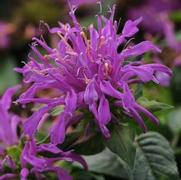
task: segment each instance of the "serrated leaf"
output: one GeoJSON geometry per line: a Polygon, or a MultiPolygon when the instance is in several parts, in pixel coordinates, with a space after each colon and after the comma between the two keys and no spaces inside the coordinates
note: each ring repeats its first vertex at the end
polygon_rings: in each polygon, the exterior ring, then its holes
{"type": "Polygon", "coordinates": [[[124,169],[122,165],[118,156],[110,151],[109,149],[105,149],[105,150],[98,154],[89,156],[84,156],[85,159],[88,165],[88,169],[93,172],[107,175],[122,178],[127,178],[127,173],[124,169]]]}
{"type": "Polygon", "coordinates": [[[168,142],[163,136],[158,133],[154,132],[150,132],[143,134],[136,138],[136,142],[137,150],[135,163],[134,172],[134,180],[156,180],[164,177],[164,179],[173,179],[175,180],[180,179],[179,177],[177,168],[172,149],[171,148],[168,142]]]}
{"type": "Polygon", "coordinates": [[[144,97],[142,97],[138,99],[138,103],[147,109],[152,110],[150,111],[155,111],[168,110],[173,108],[173,106],[160,102],[158,102],[154,100],[149,101],[149,100],[144,97]]]}
{"type": "Polygon", "coordinates": [[[168,114],[168,126],[173,133],[176,134],[181,132],[181,108],[178,108],[172,111],[168,114]]]}

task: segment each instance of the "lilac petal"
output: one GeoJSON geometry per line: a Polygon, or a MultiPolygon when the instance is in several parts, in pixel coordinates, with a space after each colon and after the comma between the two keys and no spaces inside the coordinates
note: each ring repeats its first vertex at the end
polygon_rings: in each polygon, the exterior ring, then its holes
{"type": "Polygon", "coordinates": [[[145,83],[146,82],[151,81],[153,78],[154,71],[151,67],[147,66],[147,67],[143,65],[137,66],[127,65],[124,69],[124,73],[121,78],[122,78],[123,81],[127,81],[127,82],[131,80],[131,78],[134,78],[132,77],[138,76],[141,81],[145,83]]]}
{"type": "Polygon", "coordinates": [[[132,116],[136,121],[138,124],[143,130],[145,133],[147,130],[147,128],[142,118],[137,111],[133,108],[132,108],[130,109],[129,110],[129,111],[132,116]]]}
{"type": "Polygon", "coordinates": [[[46,81],[46,83],[41,83],[43,82],[39,83],[36,83],[31,86],[28,90],[21,95],[18,101],[23,101],[23,99],[34,98],[35,95],[37,91],[48,88],[58,89],[62,88],[60,89],[64,89],[61,87],[64,86],[64,88],[67,88],[65,84],[65,83],[61,86],[55,81],[46,81]]]}
{"type": "Polygon", "coordinates": [[[121,55],[122,58],[127,58],[133,56],[138,56],[143,54],[147,52],[160,52],[162,51],[151,42],[149,41],[144,41],[134,46],[128,48],[122,51],[120,55],[121,55]]]}
{"type": "Polygon", "coordinates": [[[13,170],[17,169],[16,168],[16,165],[12,159],[11,157],[7,156],[6,156],[2,163],[4,165],[5,164],[10,168],[13,170]]]}
{"type": "Polygon", "coordinates": [[[37,168],[43,168],[47,166],[46,160],[45,159],[36,157],[37,149],[35,142],[33,140],[29,140],[25,145],[21,155],[21,165],[24,169],[25,168],[27,164],[31,164],[33,166],[37,168]]]}
{"type": "Polygon", "coordinates": [[[111,119],[111,114],[108,100],[103,96],[100,98],[100,101],[98,109],[98,117],[100,124],[101,124],[105,125],[109,123],[111,119]]]}
{"type": "Polygon", "coordinates": [[[90,81],[85,90],[84,96],[84,100],[86,104],[91,105],[96,101],[98,100],[98,94],[95,88],[94,81],[90,81]]]}
{"type": "MultiPolygon", "coordinates": [[[[54,99],[42,98],[22,98],[24,99],[19,99],[15,102],[23,104],[32,103],[40,103],[47,104],[52,102],[53,100],[54,99]]],[[[64,102],[64,100],[62,100],[62,105],[64,102]]]]}
{"type": "Polygon", "coordinates": [[[12,137],[13,137],[12,130],[11,132],[10,125],[10,117],[8,113],[8,112],[5,111],[3,106],[2,105],[1,103],[0,106],[0,137],[2,138],[3,142],[9,145],[15,144],[14,143],[12,137]]]}
{"type": "Polygon", "coordinates": [[[35,133],[39,124],[39,123],[41,120],[44,114],[48,112],[50,110],[58,104],[52,104],[54,103],[50,104],[40,109],[31,116],[26,120],[23,126],[24,128],[24,133],[30,135],[28,136],[33,136],[35,133]]]}
{"type": "Polygon", "coordinates": [[[105,125],[100,125],[100,128],[102,133],[106,139],[108,139],[112,136],[111,135],[108,129],[105,125]]]}
{"type": "Polygon", "coordinates": [[[20,173],[21,177],[21,180],[27,180],[27,179],[29,172],[27,168],[23,168],[23,170],[22,168],[20,173]]]}
{"type": "Polygon", "coordinates": [[[15,93],[20,87],[21,86],[15,86],[13,87],[12,87],[6,90],[6,91],[2,97],[1,101],[0,102],[7,111],[10,107],[12,102],[12,97],[15,93]]]}
{"type": "Polygon", "coordinates": [[[142,18],[138,18],[137,20],[131,21],[133,20],[128,20],[125,24],[123,29],[122,34],[124,37],[130,37],[137,33],[139,30],[137,27],[137,26],[142,20],[142,18]]]}
{"type": "Polygon", "coordinates": [[[110,136],[110,132],[109,131],[104,124],[99,121],[98,113],[96,104],[94,104],[91,106],[91,110],[95,117],[96,124],[98,125],[102,133],[105,138],[109,138],[110,136]]]}
{"type": "Polygon", "coordinates": [[[45,49],[48,53],[52,53],[53,51],[53,49],[49,47],[46,43],[46,42],[43,41],[35,37],[33,37],[32,40],[35,41],[45,49]]]}
{"type": "Polygon", "coordinates": [[[17,129],[18,125],[20,122],[20,117],[19,117],[15,115],[14,114],[11,118],[11,124],[12,136],[13,134],[12,138],[14,143],[17,143],[18,142],[17,129]]]}
{"type": "Polygon", "coordinates": [[[141,81],[146,82],[150,81],[151,79],[152,81],[153,76],[153,74],[154,70],[153,72],[152,68],[140,66],[141,67],[133,68],[133,71],[137,74],[141,81]]]}
{"type": "Polygon", "coordinates": [[[68,152],[64,152],[60,149],[54,144],[43,144],[38,147],[38,152],[42,152],[45,151],[50,152],[54,154],[58,155],[58,159],[60,157],[62,159],[70,161],[76,161],[83,165],[84,168],[87,169],[87,165],[85,161],[81,156],[69,151],[68,152]]]}
{"type": "Polygon", "coordinates": [[[56,122],[56,123],[51,130],[50,134],[51,136],[51,143],[56,144],[60,144],[64,141],[65,137],[66,129],[65,120],[67,116],[67,115],[64,111],[60,116],[58,122],[56,122]]]}
{"type": "Polygon", "coordinates": [[[155,72],[158,71],[159,72],[163,72],[171,76],[172,74],[172,70],[170,69],[166,66],[162,64],[156,64],[158,63],[154,64],[148,64],[143,66],[146,66],[151,67],[155,72]]]}
{"type": "Polygon", "coordinates": [[[22,94],[21,95],[19,98],[20,100],[26,98],[24,99],[29,98],[33,98],[35,94],[37,91],[38,90],[42,88],[41,84],[39,87],[37,84],[33,84],[27,91],[22,94]]]}
{"type": "Polygon", "coordinates": [[[91,48],[92,46],[93,50],[96,50],[98,45],[98,43],[99,35],[97,31],[93,26],[92,24],[89,28],[90,36],[91,48]]]}
{"type": "Polygon", "coordinates": [[[155,77],[158,83],[163,86],[168,87],[170,85],[170,81],[171,77],[166,73],[162,72],[156,72],[155,75],[155,77]]]}
{"type": "Polygon", "coordinates": [[[135,99],[129,88],[129,86],[125,83],[124,85],[123,83],[123,88],[124,94],[123,92],[122,102],[123,108],[126,110],[134,107],[135,101],[135,99]]]}
{"type": "Polygon", "coordinates": [[[12,180],[17,178],[17,175],[12,173],[8,173],[0,176],[0,180],[12,180]]]}
{"type": "Polygon", "coordinates": [[[65,111],[67,112],[71,112],[71,113],[75,111],[77,103],[77,96],[74,90],[73,89],[69,92],[68,93],[65,99],[65,105],[66,103],[65,111]]]}
{"type": "Polygon", "coordinates": [[[54,154],[60,154],[61,156],[64,155],[64,152],[60,149],[54,144],[42,144],[40,145],[39,145],[37,149],[39,151],[37,152],[42,152],[46,151],[50,152],[54,154]]]}
{"type": "Polygon", "coordinates": [[[157,125],[159,125],[159,120],[151,113],[146,109],[141,106],[137,104],[136,107],[137,110],[144,113],[151,121],[157,125]]]}
{"type": "Polygon", "coordinates": [[[177,40],[176,36],[175,35],[174,28],[174,24],[167,18],[165,18],[163,24],[164,28],[163,28],[165,36],[169,46],[177,51],[178,49],[178,51],[181,50],[180,45],[181,45],[177,40]]]}
{"type": "Polygon", "coordinates": [[[28,136],[33,136],[35,133],[37,129],[39,123],[43,115],[49,110],[50,110],[50,107],[46,106],[47,107],[44,107],[39,110],[32,115],[32,116],[28,118],[24,124],[24,133],[30,135],[28,136]]]}
{"type": "Polygon", "coordinates": [[[120,99],[122,98],[122,94],[113,87],[109,81],[102,81],[100,84],[101,91],[106,94],[113,97],[120,99]]]}

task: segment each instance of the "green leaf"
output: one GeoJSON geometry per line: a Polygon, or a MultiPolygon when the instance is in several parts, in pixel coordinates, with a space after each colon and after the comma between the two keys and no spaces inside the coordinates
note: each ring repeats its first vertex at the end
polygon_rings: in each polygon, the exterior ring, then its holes
{"type": "Polygon", "coordinates": [[[103,142],[102,135],[97,133],[93,134],[90,136],[89,137],[85,136],[84,135],[84,129],[80,130],[78,130],[71,133],[67,135],[65,140],[63,144],[58,145],[59,148],[65,150],[65,151],[69,150],[74,149],[74,153],[75,152],[82,155],[91,155],[96,154],[102,151],[105,147],[104,143],[103,142]],[[96,142],[96,147],[95,145],[96,142]]]}
{"type": "Polygon", "coordinates": [[[105,140],[105,143],[108,148],[122,159],[122,160],[127,163],[125,165],[132,169],[134,165],[134,161],[135,157],[136,149],[133,143],[134,141],[135,136],[135,132],[133,128],[132,129],[130,125],[125,126],[117,124],[112,124],[111,128],[110,129],[111,133],[111,137],[107,140],[105,140]]]}
{"type": "Polygon", "coordinates": [[[89,171],[86,171],[82,169],[77,168],[76,170],[75,168],[71,174],[72,175],[74,180],[105,180],[104,176],[100,175],[97,175],[89,171]]]}
{"type": "Polygon", "coordinates": [[[137,149],[135,162],[134,171],[134,180],[155,180],[163,178],[168,180],[173,179],[175,180],[180,179],[179,177],[177,168],[172,149],[171,148],[168,142],[163,136],[158,133],[154,132],[150,132],[143,134],[136,138],[136,143],[137,149]]]}
{"type": "Polygon", "coordinates": [[[21,152],[20,146],[10,146],[10,147],[6,149],[7,153],[7,155],[11,157],[16,164],[19,164],[20,162],[19,163],[21,152]]]}
{"type": "Polygon", "coordinates": [[[89,171],[90,171],[101,174],[112,176],[122,178],[127,178],[127,173],[124,169],[120,161],[120,159],[117,155],[113,153],[108,149],[106,148],[105,150],[98,154],[89,156],[84,156],[85,159],[88,165],[88,167],[89,171]]]}
{"type": "Polygon", "coordinates": [[[36,138],[37,144],[48,143],[50,141],[50,137],[49,133],[48,135],[44,133],[40,132],[37,132],[36,134],[36,138]]]}
{"type": "Polygon", "coordinates": [[[91,155],[96,154],[102,151],[105,147],[103,143],[103,140],[101,135],[99,134],[95,134],[97,135],[94,135],[87,140],[83,141],[72,146],[71,145],[72,150],[73,148],[75,152],[82,155],[91,155]],[[96,147],[95,145],[96,142],[96,147]]]}
{"type": "Polygon", "coordinates": [[[170,16],[173,21],[177,22],[181,22],[181,11],[180,10],[178,11],[173,11],[170,16]]]}
{"type": "Polygon", "coordinates": [[[149,109],[151,111],[155,111],[168,110],[173,108],[173,106],[160,102],[158,102],[154,100],[149,101],[147,98],[143,97],[142,97],[138,99],[138,103],[147,109],[149,109]]]}
{"type": "Polygon", "coordinates": [[[135,97],[136,99],[140,98],[143,94],[143,84],[138,84],[135,92],[135,97]]]}
{"type": "Polygon", "coordinates": [[[168,114],[168,126],[173,133],[176,134],[181,132],[181,108],[176,108],[178,109],[175,109],[168,114]]]}
{"type": "Polygon", "coordinates": [[[77,131],[76,131],[74,132],[73,132],[67,135],[64,142],[62,144],[58,145],[59,148],[63,150],[67,150],[71,149],[72,144],[76,141],[77,141],[80,136],[81,136],[81,132],[77,131]]]}

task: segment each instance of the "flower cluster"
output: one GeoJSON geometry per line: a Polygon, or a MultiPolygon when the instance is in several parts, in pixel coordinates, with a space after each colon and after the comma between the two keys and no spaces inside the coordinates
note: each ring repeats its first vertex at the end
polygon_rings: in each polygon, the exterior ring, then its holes
{"type": "Polygon", "coordinates": [[[38,146],[36,144],[34,140],[29,140],[25,145],[21,155],[21,165],[22,169],[20,175],[21,173],[21,180],[27,180],[27,178],[29,174],[33,174],[37,179],[41,179],[45,178],[45,173],[48,172],[54,172],[58,178],[59,179],[72,180],[71,176],[69,175],[67,171],[59,167],[54,165],[55,162],[64,160],[66,161],[70,161],[70,162],[74,161],[78,162],[83,165],[86,170],[88,168],[87,167],[86,163],[83,158],[82,158],[78,155],[75,154],[70,151],[68,152],[64,152],[54,145],[50,144],[42,144],[38,146]],[[28,165],[32,165],[31,171],[28,170],[28,165]],[[38,154],[44,154],[44,156],[38,156],[38,154]],[[52,157],[48,157],[48,155],[50,156],[52,157]]]}
{"type": "Polygon", "coordinates": [[[58,36],[59,40],[54,48],[49,47],[46,42],[40,39],[32,38],[35,41],[31,47],[33,54],[29,58],[29,62],[21,69],[15,69],[19,72],[23,74],[24,82],[29,84],[30,88],[19,97],[18,102],[22,104],[32,103],[45,105],[35,112],[28,118],[24,124],[24,133],[33,138],[44,115],[54,108],[60,105],[64,107],[63,111],[59,114],[58,120],[54,123],[50,131],[51,143],[56,144],[63,143],[65,138],[67,128],[83,119],[84,113],[80,113],[82,109],[90,111],[93,115],[93,119],[102,133],[106,138],[110,138],[110,133],[107,127],[114,115],[111,110],[112,106],[122,109],[123,112],[134,119],[143,130],[146,131],[146,126],[140,114],[145,114],[153,123],[158,124],[157,118],[150,112],[136,102],[131,88],[131,84],[144,83],[151,81],[162,85],[162,80],[159,75],[161,73],[170,76],[171,72],[168,68],[160,64],[145,64],[141,61],[131,61],[132,59],[141,57],[144,53],[151,52],[157,53],[161,50],[149,41],[144,41],[138,44],[130,45],[130,40],[138,31],[138,25],[142,19],[133,20],[128,20],[125,24],[121,33],[117,35],[118,27],[118,23],[114,19],[114,14],[115,8],[112,8],[110,18],[99,15],[97,17],[97,29],[92,25],[86,30],[78,23],[73,8],[70,13],[74,25],[59,23],[59,27],[50,29],[50,33],[58,36]],[[54,89],[56,92],[56,97],[52,98],[37,97],[37,92],[45,89],[54,89]],[[43,48],[44,52],[38,50],[38,45],[43,48]],[[121,46],[125,47],[121,50],[119,50],[121,46]]]}
{"type": "Polygon", "coordinates": [[[129,17],[134,19],[138,17],[143,17],[143,22],[142,24],[145,29],[150,33],[164,36],[166,40],[169,47],[173,50],[176,55],[175,60],[173,61],[173,65],[181,65],[181,60],[180,56],[181,52],[181,42],[176,38],[175,33],[175,29],[174,24],[170,17],[170,16],[172,12],[181,10],[181,2],[178,0],[172,0],[174,1],[166,0],[146,0],[144,3],[134,8],[132,8],[128,11],[128,15],[129,17]]]}
{"type": "Polygon", "coordinates": [[[19,86],[15,86],[10,88],[5,92],[0,101],[0,130],[1,128],[0,135],[1,146],[0,153],[1,157],[0,162],[0,179],[4,180],[20,178],[22,180],[27,180],[29,176],[37,178],[35,179],[41,179],[45,177],[45,173],[52,172],[56,174],[59,179],[71,180],[72,179],[66,170],[54,165],[55,163],[63,160],[64,161],[74,162],[75,161],[83,165],[84,168],[87,169],[87,165],[83,158],[76,154],[71,151],[64,152],[54,145],[50,144],[44,144],[36,145],[35,139],[31,138],[26,141],[24,147],[21,145],[23,140],[19,137],[17,132],[19,125],[20,129],[23,122],[22,118],[8,111],[12,103],[12,97],[15,92],[19,89],[19,86]],[[15,151],[17,157],[12,156],[12,151],[15,151]],[[16,162],[16,158],[19,158],[20,163],[16,162]],[[7,168],[9,169],[7,173],[7,168]]]}

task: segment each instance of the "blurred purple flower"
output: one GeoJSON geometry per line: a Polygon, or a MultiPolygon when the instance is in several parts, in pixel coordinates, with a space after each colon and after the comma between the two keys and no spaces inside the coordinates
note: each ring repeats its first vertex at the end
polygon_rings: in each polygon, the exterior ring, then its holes
{"type": "Polygon", "coordinates": [[[20,117],[14,114],[9,112],[10,107],[12,103],[12,97],[19,88],[19,86],[14,86],[16,87],[12,87],[8,89],[7,89],[3,96],[1,97],[0,104],[0,139],[4,147],[13,145],[17,143],[18,143],[17,131],[17,127],[18,125],[21,121],[20,117]]]}
{"type": "Polygon", "coordinates": [[[15,171],[16,167],[16,165],[12,158],[7,154],[6,150],[12,146],[18,144],[19,142],[19,140],[17,132],[17,128],[20,123],[21,123],[22,119],[18,116],[14,114],[9,112],[12,102],[12,98],[15,93],[17,92],[20,87],[19,86],[15,86],[6,90],[6,91],[3,95],[0,100],[0,147],[1,151],[0,153],[1,157],[0,164],[0,175],[0,180],[16,179],[15,178],[18,176],[12,172],[15,171]],[[11,173],[7,173],[5,170],[7,167],[11,169],[11,173]]]}
{"type": "Polygon", "coordinates": [[[46,172],[54,172],[57,176],[59,180],[63,179],[66,180],[72,180],[72,178],[68,173],[67,171],[57,166],[54,166],[54,163],[58,161],[64,160],[72,162],[76,161],[83,165],[83,167],[87,169],[87,167],[86,163],[83,158],[82,158],[78,155],[77,155],[72,152],[64,152],[62,151],[54,145],[50,144],[42,144],[38,146],[36,145],[34,140],[31,140],[27,141],[21,155],[21,168],[22,166],[21,175],[21,180],[26,180],[28,179],[28,175],[32,173],[33,174],[35,175],[37,179],[41,179],[41,177],[43,177],[46,172]],[[43,152],[52,156],[53,157],[48,157],[37,155],[42,153],[43,153],[43,152]],[[29,165],[33,166],[32,167],[29,171],[28,166],[29,165]]]}
{"type": "Polygon", "coordinates": [[[10,34],[12,33],[13,29],[13,27],[8,23],[1,21],[0,22],[0,48],[1,48],[3,49],[8,47],[10,43],[10,34]]]}
{"type": "Polygon", "coordinates": [[[60,27],[51,29],[50,32],[58,35],[60,39],[55,48],[51,48],[42,40],[34,38],[36,44],[32,45],[32,50],[37,57],[39,62],[35,60],[34,56],[30,56],[29,61],[22,69],[17,68],[17,71],[23,74],[25,83],[32,83],[31,87],[25,92],[21,96],[18,101],[23,104],[31,102],[46,104],[29,118],[24,125],[24,132],[30,136],[34,135],[41,120],[43,115],[48,112],[53,108],[59,105],[64,105],[64,111],[59,115],[59,119],[50,131],[51,138],[51,142],[56,144],[64,141],[66,130],[70,125],[82,119],[80,117],[78,120],[76,111],[82,108],[88,108],[93,114],[97,125],[105,137],[110,137],[109,131],[106,126],[111,120],[112,113],[110,109],[110,105],[109,98],[111,97],[118,101],[117,105],[124,109],[128,115],[134,118],[143,129],[147,129],[139,113],[143,113],[149,117],[154,123],[158,124],[158,120],[148,111],[136,103],[134,96],[130,89],[129,84],[136,83],[145,83],[152,81],[158,84],[163,84],[156,75],[158,72],[167,74],[170,77],[171,71],[163,65],[155,64],[144,64],[141,62],[135,62],[129,63],[129,58],[136,57],[148,52],[160,52],[160,49],[147,40],[135,45],[128,45],[129,39],[138,32],[138,25],[141,21],[140,18],[134,21],[129,20],[125,24],[121,34],[117,34],[118,26],[117,22],[113,20],[115,8],[113,8],[109,19],[102,16],[97,16],[98,26],[97,30],[91,24],[88,30],[89,34],[87,37],[83,29],[77,21],[73,11],[70,12],[74,25],[72,28],[69,24],[64,24],[60,23],[60,27]],[[55,98],[35,98],[36,92],[44,88],[57,89],[60,95],[55,98]],[[43,47],[47,54],[43,56],[37,48],[36,43],[43,47]],[[127,44],[121,52],[118,52],[118,46],[127,44]]]}
{"type": "Polygon", "coordinates": [[[161,83],[162,81],[162,86],[165,86],[166,87],[170,85],[170,78],[171,80],[170,76],[167,76],[169,75],[163,72],[158,72],[157,74],[156,72],[156,77],[161,83]]]}
{"type": "Polygon", "coordinates": [[[143,22],[142,24],[146,30],[152,33],[156,33],[165,36],[168,43],[170,47],[176,50],[181,50],[181,43],[176,40],[174,29],[174,25],[173,24],[169,18],[170,13],[176,10],[180,10],[181,8],[181,4],[180,0],[145,0],[142,4],[130,9],[128,13],[129,18],[131,18],[135,19],[139,17],[143,17],[143,22]]]}
{"type": "Polygon", "coordinates": [[[181,53],[179,56],[178,55],[174,61],[174,65],[177,66],[181,66],[181,53]]]}

